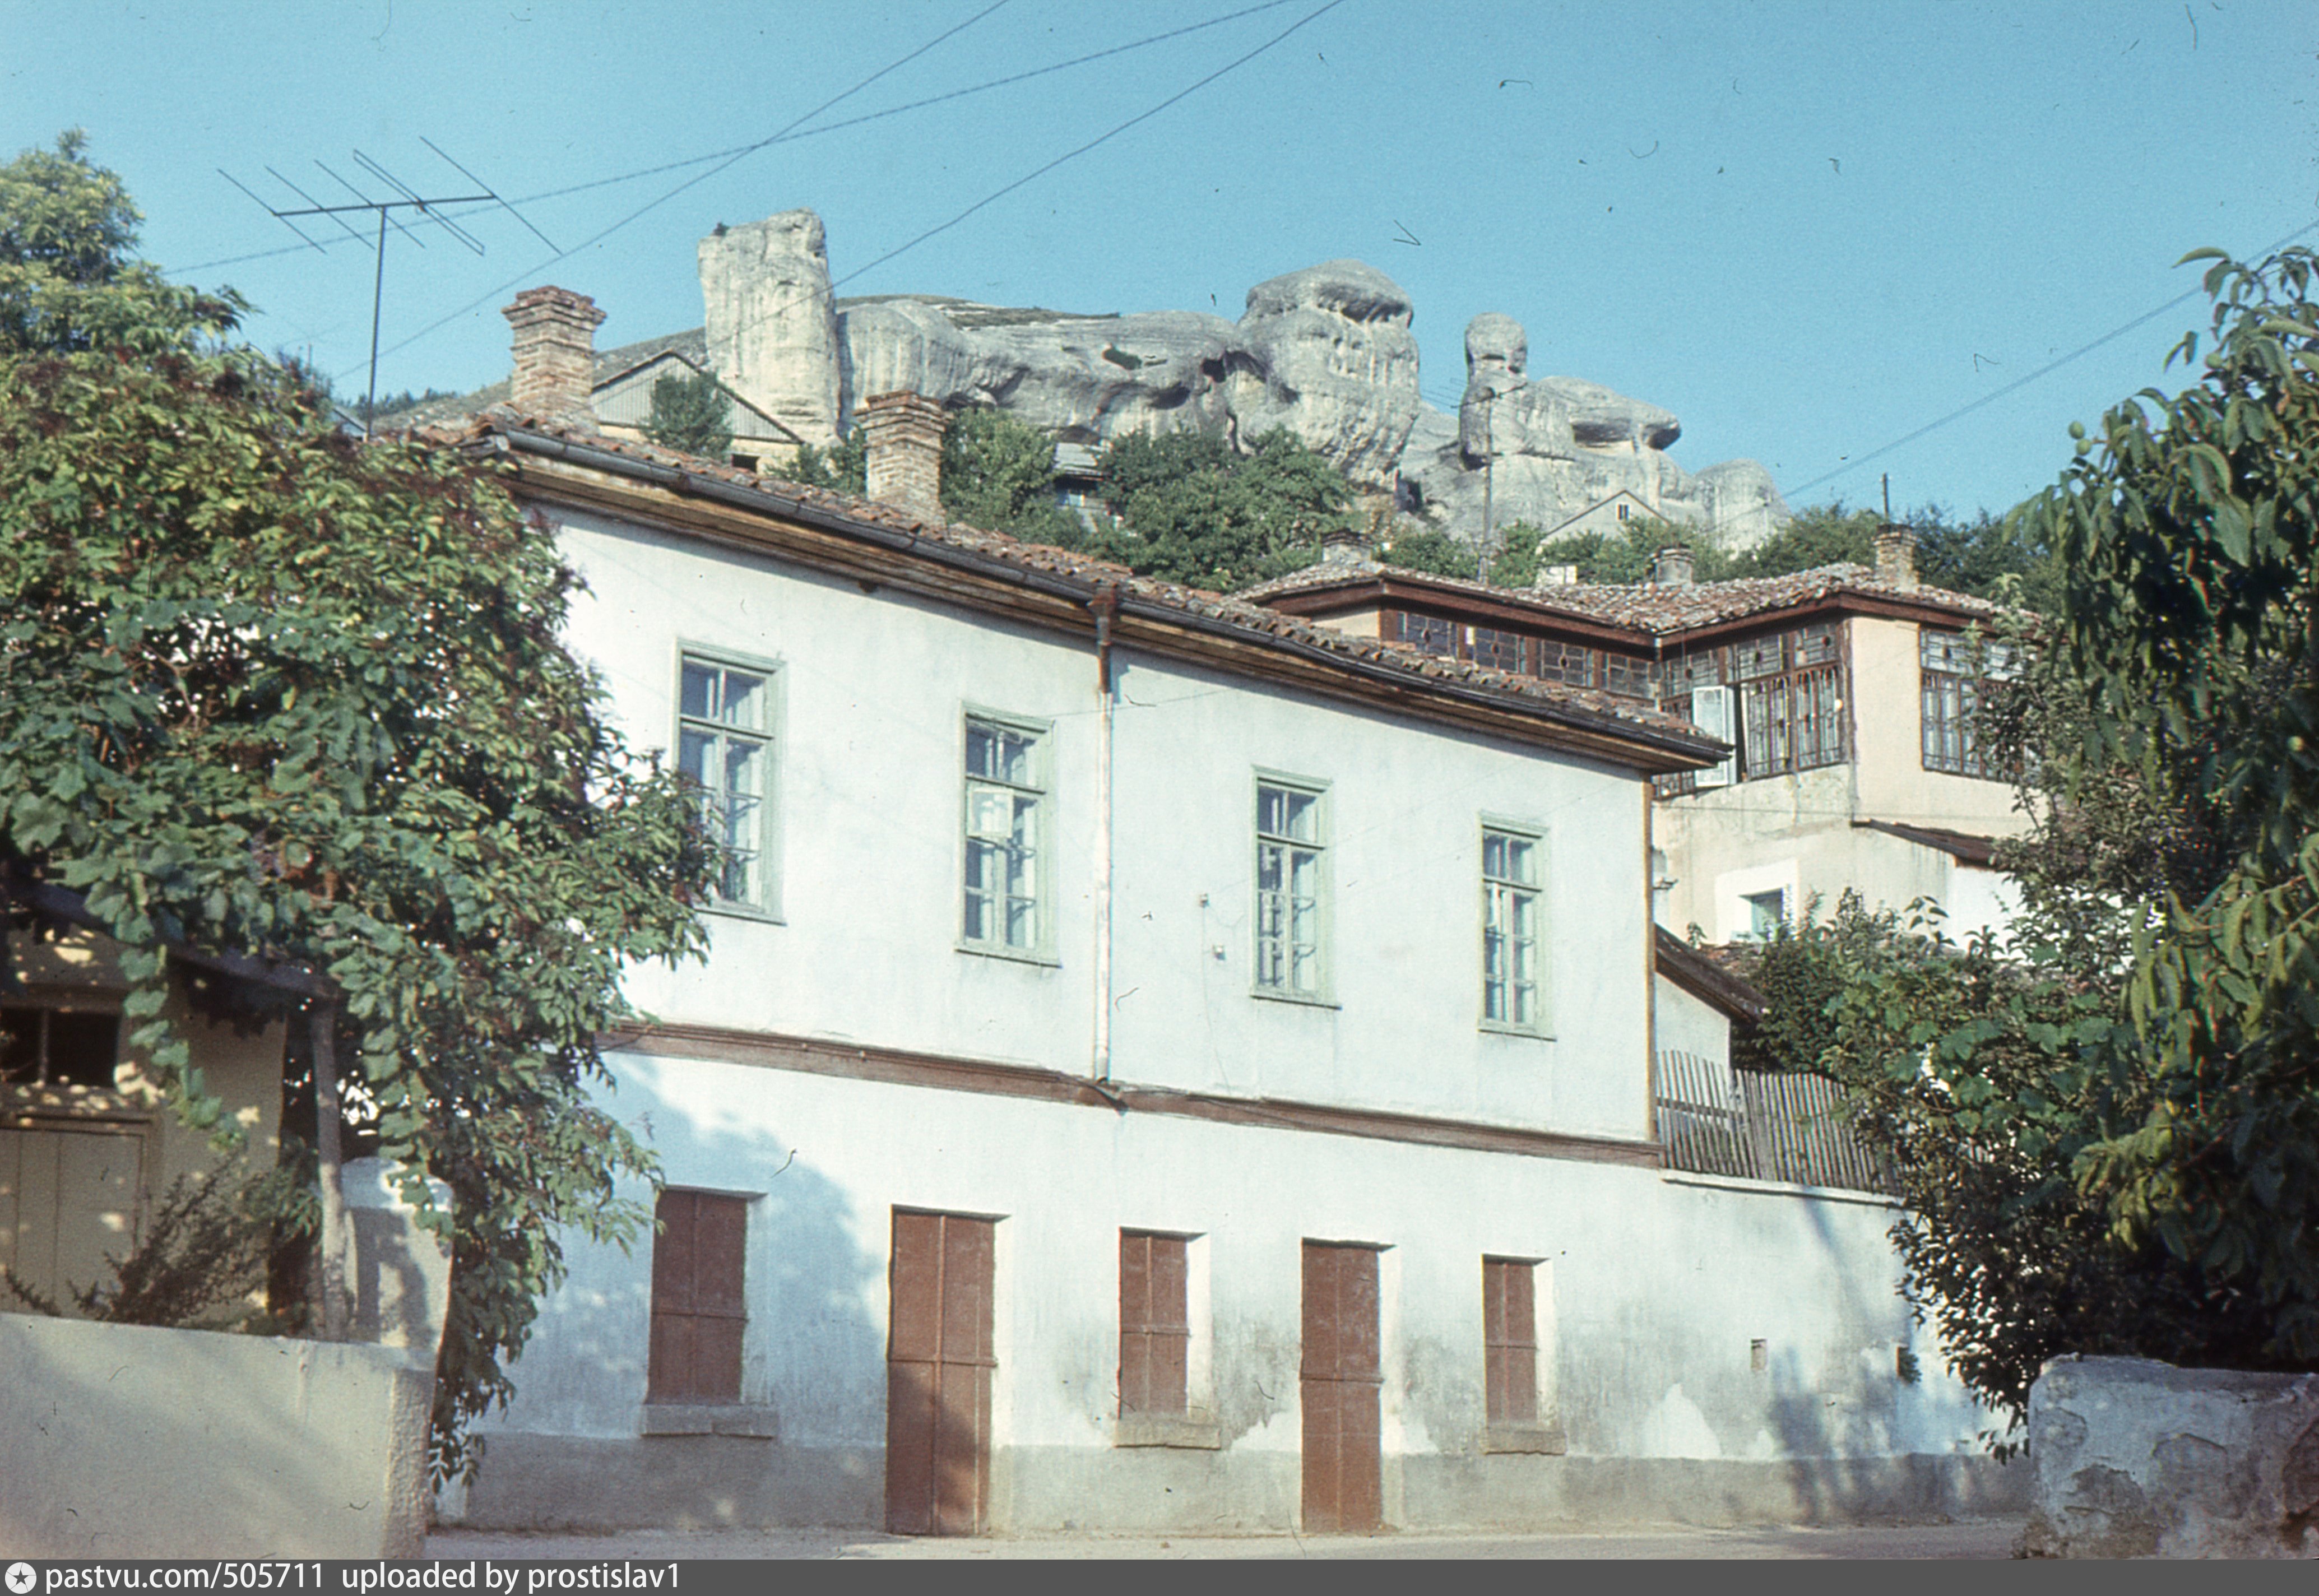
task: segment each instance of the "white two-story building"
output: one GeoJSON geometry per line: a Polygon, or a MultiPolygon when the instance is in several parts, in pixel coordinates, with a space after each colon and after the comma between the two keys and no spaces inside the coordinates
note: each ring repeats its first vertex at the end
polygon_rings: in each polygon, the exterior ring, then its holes
{"type": "Polygon", "coordinates": [[[636,970],[630,995],[650,1019],[616,1041],[611,1110],[650,1139],[665,1173],[656,1237],[633,1252],[573,1244],[570,1280],[548,1300],[460,1514],[483,1526],[848,1524],[909,1531],[1295,1530],[1953,1513],[2014,1492],[1972,1439],[1983,1421],[1899,1297],[1884,1198],[1672,1171],[1654,1128],[1650,779],[1712,764],[1720,747],[1650,704],[1442,659],[944,522],[933,498],[942,412],[912,395],[869,403],[872,501],[845,499],[602,436],[541,343],[584,344],[595,313],[579,296],[535,289],[519,327],[514,404],[472,421],[462,445],[499,457],[587,582],[569,639],[600,671],[624,732],[694,774],[730,854],[706,964],[636,970]]]}

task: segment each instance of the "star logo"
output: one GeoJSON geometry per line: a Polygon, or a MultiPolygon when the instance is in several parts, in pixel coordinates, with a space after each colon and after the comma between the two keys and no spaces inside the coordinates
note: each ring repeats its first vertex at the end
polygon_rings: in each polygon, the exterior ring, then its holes
{"type": "Polygon", "coordinates": [[[7,1567],[5,1577],[6,1588],[12,1596],[25,1596],[32,1591],[37,1582],[36,1571],[28,1562],[15,1561],[7,1567]]]}

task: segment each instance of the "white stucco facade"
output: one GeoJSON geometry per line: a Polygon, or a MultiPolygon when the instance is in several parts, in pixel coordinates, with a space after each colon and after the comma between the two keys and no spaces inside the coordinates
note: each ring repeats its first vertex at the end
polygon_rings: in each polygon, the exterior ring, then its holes
{"type": "Polygon", "coordinates": [[[570,639],[601,672],[632,744],[672,744],[681,655],[739,663],[771,682],[768,874],[759,911],[717,914],[708,964],[635,971],[630,996],[660,1029],[614,1054],[609,1109],[652,1141],[669,1185],[740,1199],[747,1213],[740,1410],[724,1433],[649,1434],[650,1251],[574,1246],[571,1280],[550,1298],[462,1514],[483,1526],[882,1522],[890,1239],[898,1208],[994,1222],[988,1526],[995,1530],[1296,1528],[1300,1513],[1300,1247],[1316,1240],[1377,1249],[1383,1521],[1402,1526],[1849,1517],[1964,1510],[2014,1489],[1973,1451],[1979,1415],[1900,1303],[1882,1201],[1665,1172],[1652,1135],[1649,814],[1641,772],[1593,754],[1320,693],[1222,656],[1193,660],[1123,639],[1112,654],[1108,831],[1101,809],[1106,725],[1089,637],[554,499],[541,502],[588,585],[570,639]],[[968,718],[1001,719],[1038,739],[1041,935],[1012,953],[961,944],[962,798],[968,718]],[[1255,813],[1260,781],[1319,795],[1321,989],[1310,1002],[1259,991],[1255,813]],[[1163,1435],[1118,1426],[1122,1231],[1187,1238],[1187,1414],[1163,1435]],[[1492,1027],[1483,1013],[1484,831],[1531,841],[1539,948],[1536,1023],[1492,1027]],[[1526,1263],[1536,1278],[1539,1439],[1497,1450],[1484,1415],[1484,1258],[1526,1263]],[[1109,882],[1108,978],[1097,906],[1109,882]]]}

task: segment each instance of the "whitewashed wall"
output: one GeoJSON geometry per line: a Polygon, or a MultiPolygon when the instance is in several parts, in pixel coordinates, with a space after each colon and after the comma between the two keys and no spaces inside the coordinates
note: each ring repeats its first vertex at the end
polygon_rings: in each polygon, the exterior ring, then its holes
{"type": "MultiPolygon", "coordinates": [[[[1647,1136],[1643,806],[1637,780],[1575,762],[1304,699],[1122,652],[1115,738],[1114,1077],[1146,1083],[1399,1109],[1638,1139],[1647,1136]],[[1328,783],[1334,1007],[1252,998],[1253,806],[1259,767],[1328,783]],[[1543,831],[1551,1039],[1485,1033],[1480,1030],[1480,828],[1484,814],[1543,831]]],[[[779,924],[720,915],[712,964],[637,971],[632,996],[658,1016],[1084,1072],[1092,1055],[1096,671],[1089,647],[640,530],[567,517],[564,545],[595,593],[575,614],[571,640],[603,670],[633,743],[663,747],[672,736],[679,638],[779,665],[779,924]],[[963,717],[968,707],[1051,723],[1051,852],[1060,870],[1055,963],[1042,965],[958,951],[963,717]]]]}

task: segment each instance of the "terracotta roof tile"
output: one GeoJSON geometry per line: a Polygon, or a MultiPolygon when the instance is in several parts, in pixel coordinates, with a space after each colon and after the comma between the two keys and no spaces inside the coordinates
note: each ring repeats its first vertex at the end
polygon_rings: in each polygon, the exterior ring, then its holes
{"type": "Polygon", "coordinates": [[[1999,606],[1972,595],[1921,585],[1908,589],[1880,580],[1870,567],[1838,564],[1786,575],[1675,585],[1570,584],[1523,589],[1495,587],[1467,580],[1412,572],[1362,558],[1323,562],[1241,592],[1241,599],[1260,603],[1348,582],[1390,580],[1536,610],[1545,621],[1557,615],[1629,628],[1648,637],[1669,636],[1756,614],[1784,609],[1847,594],[1913,603],[1952,611],[1964,618],[1996,617],[1999,606]]]}
{"type": "Polygon", "coordinates": [[[1623,727],[1663,746],[1670,739],[1705,758],[1720,746],[1686,719],[1631,698],[1564,685],[1422,653],[1405,644],[1354,636],[1235,597],[1135,574],[1119,564],[957,523],[930,521],[887,504],[799,483],[641,442],[610,436],[557,419],[520,413],[495,405],[453,424],[411,428],[410,436],[447,446],[471,446],[496,434],[528,433],[738,487],[773,494],[853,522],[898,532],[1029,570],[1116,583],[1123,595],[1345,658],[1384,664],[1418,678],[1448,682],[1555,706],[1614,733],[1623,727]]]}

